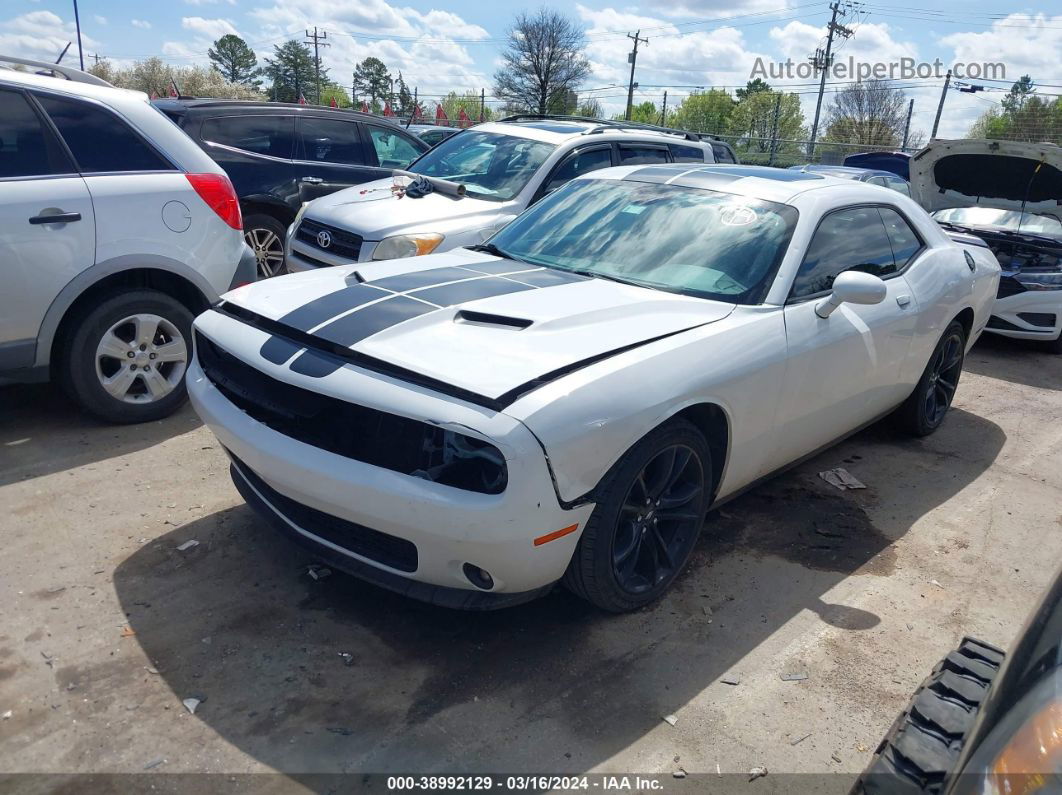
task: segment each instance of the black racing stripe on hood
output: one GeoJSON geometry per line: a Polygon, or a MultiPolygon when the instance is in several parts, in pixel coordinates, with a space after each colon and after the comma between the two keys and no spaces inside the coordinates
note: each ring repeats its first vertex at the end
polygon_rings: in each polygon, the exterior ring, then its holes
{"type": "Polygon", "coordinates": [[[525,271],[541,269],[542,266],[534,265],[520,262],[516,262],[503,259],[478,263],[467,263],[459,267],[466,270],[485,275],[513,275],[525,271]]]}
{"type": "Polygon", "coordinates": [[[343,312],[391,295],[389,291],[376,288],[366,284],[353,284],[314,299],[278,319],[284,324],[302,331],[307,331],[330,320],[343,312]]]}
{"type": "Polygon", "coordinates": [[[471,301],[534,289],[532,285],[522,284],[508,279],[488,277],[474,280],[443,285],[420,290],[410,294],[416,297],[444,307],[471,301]]]}
{"type": "Polygon", "coordinates": [[[586,281],[589,277],[558,270],[545,269],[509,275],[505,280],[510,280],[538,288],[547,287],[586,281]]]}
{"type": "Polygon", "coordinates": [[[435,310],[441,307],[401,295],[395,295],[387,299],[347,314],[316,330],[313,335],[345,347],[349,347],[387,328],[435,310]]]}
{"type": "MultiPolygon", "coordinates": [[[[317,378],[327,376],[341,368],[344,364],[342,360],[306,349],[301,355],[292,362],[290,369],[294,372],[304,375],[317,378]]],[[[271,337],[270,341],[283,338],[277,337],[271,337]]]]}
{"type": "Polygon", "coordinates": [[[276,337],[272,337],[263,344],[259,352],[262,357],[271,363],[280,365],[286,362],[302,349],[301,347],[288,340],[276,337]]]}
{"type": "Polygon", "coordinates": [[[371,286],[393,291],[400,292],[437,285],[462,279],[475,278],[480,275],[457,267],[441,267],[424,270],[408,272],[373,280],[367,283],[371,286]]]}

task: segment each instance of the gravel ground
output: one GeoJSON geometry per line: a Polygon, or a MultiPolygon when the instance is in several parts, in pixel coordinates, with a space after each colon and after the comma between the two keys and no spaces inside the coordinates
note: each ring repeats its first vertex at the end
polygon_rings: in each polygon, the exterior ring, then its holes
{"type": "MultiPolygon", "coordinates": [[[[531,605],[491,614],[458,614],[408,601],[337,574],[318,582],[305,574],[311,559],[257,520],[234,492],[221,449],[188,408],[162,423],[108,428],[85,418],[49,386],[0,388],[0,516],[4,517],[0,591],[0,773],[108,773],[202,773],[282,772],[275,789],[308,784],[301,774],[357,772],[540,772],[745,773],[756,765],[780,773],[842,773],[831,780],[847,787],[922,677],[966,633],[1006,647],[1062,561],[1062,359],[1019,344],[989,339],[973,350],[952,412],[939,434],[916,442],[877,425],[712,513],[690,567],[665,600],[632,616],[604,616],[560,590],[531,605]],[[868,485],[865,491],[838,491],[815,474],[842,465],[868,485]],[[201,701],[193,715],[181,702],[190,697],[201,701]]],[[[33,777],[6,781],[15,788],[33,790],[33,777]]]]}

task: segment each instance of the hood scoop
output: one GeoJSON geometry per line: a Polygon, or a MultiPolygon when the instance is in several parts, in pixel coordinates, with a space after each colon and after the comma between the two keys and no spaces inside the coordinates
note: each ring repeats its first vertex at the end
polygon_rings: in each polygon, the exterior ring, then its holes
{"type": "Polygon", "coordinates": [[[513,330],[522,330],[532,325],[533,321],[529,319],[469,310],[459,310],[455,316],[454,321],[458,323],[468,323],[477,325],[498,327],[513,330]]]}

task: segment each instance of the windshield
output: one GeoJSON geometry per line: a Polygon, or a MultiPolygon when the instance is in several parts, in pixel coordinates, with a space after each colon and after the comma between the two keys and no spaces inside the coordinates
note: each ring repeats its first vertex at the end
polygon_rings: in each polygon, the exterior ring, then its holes
{"type": "Polygon", "coordinates": [[[794,207],[721,192],[671,185],[643,183],[629,180],[577,179],[551,194],[497,233],[490,242],[510,257],[536,264],[610,278],[652,288],[749,305],[763,300],[789,242],[798,214],[794,207]]]}
{"type": "Polygon", "coordinates": [[[468,193],[484,199],[499,201],[510,200],[517,195],[554,149],[553,145],[518,137],[488,132],[465,132],[446,139],[426,153],[408,168],[412,172],[446,179],[464,184],[468,193]]]}
{"type": "Polygon", "coordinates": [[[964,208],[951,208],[937,211],[932,215],[937,222],[973,227],[994,227],[1015,231],[1028,233],[1062,237],[1062,220],[1053,215],[1026,212],[1023,217],[1021,211],[999,209],[984,207],[966,207],[964,208]]]}

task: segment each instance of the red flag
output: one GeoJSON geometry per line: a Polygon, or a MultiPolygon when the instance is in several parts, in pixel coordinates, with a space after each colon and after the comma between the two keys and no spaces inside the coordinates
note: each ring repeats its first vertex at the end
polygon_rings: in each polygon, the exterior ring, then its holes
{"type": "Polygon", "coordinates": [[[363,100],[361,104],[361,112],[364,113],[369,113],[370,111],[368,106],[366,102],[363,100]]]}
{"type": "Polygon", "coordinates": [[[388,117],[393,117],[396,115],[393,111],[389,102],[386,102],[383,111],[383,116],[388,117]]]}
{"type": "Polygon", "coordinates": [[[175,98],[179,97],[179,91],[175,82],[176,81],[171,80],[169,88],[169,96],[175,98]]]}
{"type": "Polygon", "coordinates": [[[419,119],[423,114],[418,101],[414,106],[413,113],[413,120],[415,121],[419,119]]]}
{"type": "Polygon", "coordinates": [[[300,92],[298,96],[298,104],[304,105],[308,103],[307,102],[305,98],[301,92],[300,92]]]}
{"type": "Polygon", "coordinates": [[[463,128],[467,127],[471,124],[471,120],[464,109],[465,108],[461,108],[459,112],[459,125],[463,128]]]}
{"type": "Polygon", "coordinates": [[[334,108],[338,108],[339,107],[336,99],[333,95],[330,102],[330,107],[334,108]]]}
{"type": "Polygon", "coordinates": [[[443,122],[448,121],[448,117],[443,108],[441,104],[437,105],[436,117],[436,122],[443,122]]]}

